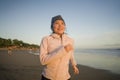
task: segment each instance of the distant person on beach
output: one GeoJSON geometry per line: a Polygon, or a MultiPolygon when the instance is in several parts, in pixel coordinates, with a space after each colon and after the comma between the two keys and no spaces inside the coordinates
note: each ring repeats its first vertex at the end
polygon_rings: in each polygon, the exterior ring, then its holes
{"type": "Polygon", "coordinates": [[[12,53],[12,47],[8,47],[8,55],[10,55],[11,57],[12,53]]]}
{"type": "Polygon", "coordinates": [[[41,80],[70,80],[69,67],[69,63],[71,63],[73,68],[74,73],[77,74],[79,73],[79,71],[77,67],[77,64],[74,58],[73,49],[74,51],[73,44],[73,40],[69,37],[68,36],[65,32],[66,27],[65,22],[61,16],[62,15],[56,15],[58,16],[54,16],[51,21],[51,26],[52,34],[49,35],[43,38],[40,45],[40,56],[39,54],[41,64],[44,65],[44,70],[43,68],[42,76],[41,80]]]}

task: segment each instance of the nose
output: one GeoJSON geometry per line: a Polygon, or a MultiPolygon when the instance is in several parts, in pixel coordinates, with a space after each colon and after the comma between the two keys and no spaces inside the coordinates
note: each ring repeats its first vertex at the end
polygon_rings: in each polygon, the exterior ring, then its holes
{"type": "Polygon", "coordinates": [[[64,28],[64,25],[60,24],[59,27],[60,28],[64,28]]]}

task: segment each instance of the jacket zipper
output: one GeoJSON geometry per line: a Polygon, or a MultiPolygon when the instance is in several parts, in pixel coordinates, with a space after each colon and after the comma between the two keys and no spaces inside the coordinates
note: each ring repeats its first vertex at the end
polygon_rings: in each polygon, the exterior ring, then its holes
{"type": "MultiPolygon", "coordinates": [[[[60,45],[63,45],[63,39],[64,38],[60,37],[60,45]]],[[[55,79],[58,75],[59,74],[56,74],[55,77],[55,79]]],[[[61,59],[60,57],[60,61],[61,63],[61,59]]],[[[59,71],[58,69],[57,73],[58,71],[59,71]]],[[[59,64],[60,64],[60,63],[59,62],[59,64]]],[[[59,69],[59,66],[58,67],[59,69]]]]}

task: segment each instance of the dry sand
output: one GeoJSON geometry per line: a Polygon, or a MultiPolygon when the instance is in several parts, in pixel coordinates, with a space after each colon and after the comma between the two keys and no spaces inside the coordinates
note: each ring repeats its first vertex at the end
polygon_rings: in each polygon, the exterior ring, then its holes
{"type": "MultiPolygon", "coordinates": [[[[39,60],[39,56],[31,54],[27,53],[29,52],[25,50],[17,50],[12,52],[12,55],[8,55],[6,50],[0,50],[0,80],[39,80],[41,79],[41,75],[42,67],[40,64],[39,60]]],[[[92,68],[87,66],[79,65],[78,65],[80,72],[80,74],[78,75],[74,75],[71,66],[70,68],[71,80],[120,80],[120,74],[111,73],[111,72],[104,70],[92,68]]]]}

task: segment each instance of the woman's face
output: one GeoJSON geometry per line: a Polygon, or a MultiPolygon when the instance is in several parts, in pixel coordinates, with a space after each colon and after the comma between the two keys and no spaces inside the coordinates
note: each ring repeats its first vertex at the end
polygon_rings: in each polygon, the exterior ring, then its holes
{"type": "Polygon", "coordinates": [[[53,29],[54,33],[59,34],[57,35],[62,35],[64,33],[65,29],[65,25],[63,21],[61,20],[56,20],[53,24],[53,29]]]}

